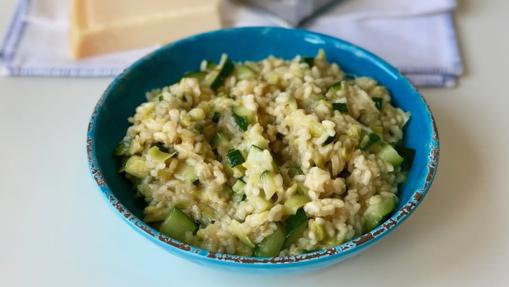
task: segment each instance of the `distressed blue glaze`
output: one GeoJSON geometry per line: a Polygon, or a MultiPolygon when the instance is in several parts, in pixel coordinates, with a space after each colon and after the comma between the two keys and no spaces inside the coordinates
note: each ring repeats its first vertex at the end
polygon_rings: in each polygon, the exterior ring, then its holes
{"type": "Polygon", "coordinates": [[[97,104],[90,120],[87,138],[87,150],[91,172],[105,198],[118,214],[137,231],[171,253],[204,265],[237,270],[307,270],[324,267],[347,258],[370,246],[394,230],[414,211],[428,191],[435,175],[439,157],[439,141],[433,118],[428,106],[422,97],[399,71],[370,52],[342,40],[319,34],[301,30],[261,27],[250,27],[220,30],[190,37],[165,46],[137,61],[114,79],[97,104]],[[389,89],[394,104],[413,114],[406,127],[405,145],[416,149],[416,156],[407,180],[399,189],[400,202],[397,211],[380,226],[368,233],[336,247],[298,256],[270,258],[257,258],[213,253],[179,242],[161,234],[142,221],[142,208],[135,204],[133,187],[117,172],[118,165],[112,154],[116,145],[122,138],[128,126],[127,118],[134,114],[136,106],[144,101],[146,91],[173,83],[184,73],[198,68],[202,59],[219,60],[221,53],[227,53],[234,61],[260,60],[270,55],[290,59],[299,54],[305,56],[315,55],[319,49],[324,49],[330,62],[338,63],[348,74],[372,77],[389,89]]]}

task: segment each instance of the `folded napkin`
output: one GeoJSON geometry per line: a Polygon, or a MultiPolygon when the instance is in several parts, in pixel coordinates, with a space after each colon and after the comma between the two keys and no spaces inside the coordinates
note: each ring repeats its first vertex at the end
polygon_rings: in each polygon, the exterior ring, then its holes
{"type": "MultiPolygon", "coordinates": [[[[370,50],[389,61],[407,75],[412,82],[419,86],[429,86],[446,87],[454,86],[463,71],[463,67],[458,47],[452,14],[456,6],[456,0],[384,0],[342,0],[318,15],[306,21],[302,28],[342,38],[370,50]]],[[[128,65],[156,47],[152,47],[79,60],[74,60],[69,57],[68,37],[68,24],[70,0],[20,0],[0,50],[0,59],[4,74],[12,76],[60,76],[83,77],[113,76],[119,73],[128,65]]],[[[258,9],[254,9],[232,0],[226,0],[221,10],[225,23],[230,26],[288,26],[285,21],[258,9]]]]}

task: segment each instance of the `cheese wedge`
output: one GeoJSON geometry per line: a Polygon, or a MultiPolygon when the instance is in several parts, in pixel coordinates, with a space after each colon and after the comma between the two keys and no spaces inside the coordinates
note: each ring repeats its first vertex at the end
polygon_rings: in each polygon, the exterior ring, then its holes
{"type": "Polygon", "coordinates": [[[73,0],[71,15],[70,42],[72,58],[80,58],[159,44],[164,44],[189,35],[219,28],[221,24],[218,8],[220,0],[73,0]]]}

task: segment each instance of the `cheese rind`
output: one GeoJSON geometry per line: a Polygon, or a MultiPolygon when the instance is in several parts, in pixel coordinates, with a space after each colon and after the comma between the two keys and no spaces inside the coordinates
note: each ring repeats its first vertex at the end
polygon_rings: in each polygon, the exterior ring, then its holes
{"type": "Polygon", "coordinates": [[[221,23],[218,11],[219,0],[191,0],[187,1],[167,0],[146,0],[142,1],[136,0],[73,0],[71,15],[71,30],[70,41],[72,57],[76,59],[113,52],[159,44],[164,44],[189,35],[219,28],[221,23]]]}

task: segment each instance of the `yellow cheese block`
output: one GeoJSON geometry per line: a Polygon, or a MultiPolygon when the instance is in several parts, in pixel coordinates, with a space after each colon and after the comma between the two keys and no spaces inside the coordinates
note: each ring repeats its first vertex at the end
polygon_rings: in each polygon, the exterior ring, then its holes
{"type": "Polygon", "coordinates": [[[71,31],[70,40],[72,56],[76,58],[80,58],[107,53],[165,43],[193,34],[219,28],[221,24],[218,9],[220,0],[73,0],[71,19],[71,31]]]}

